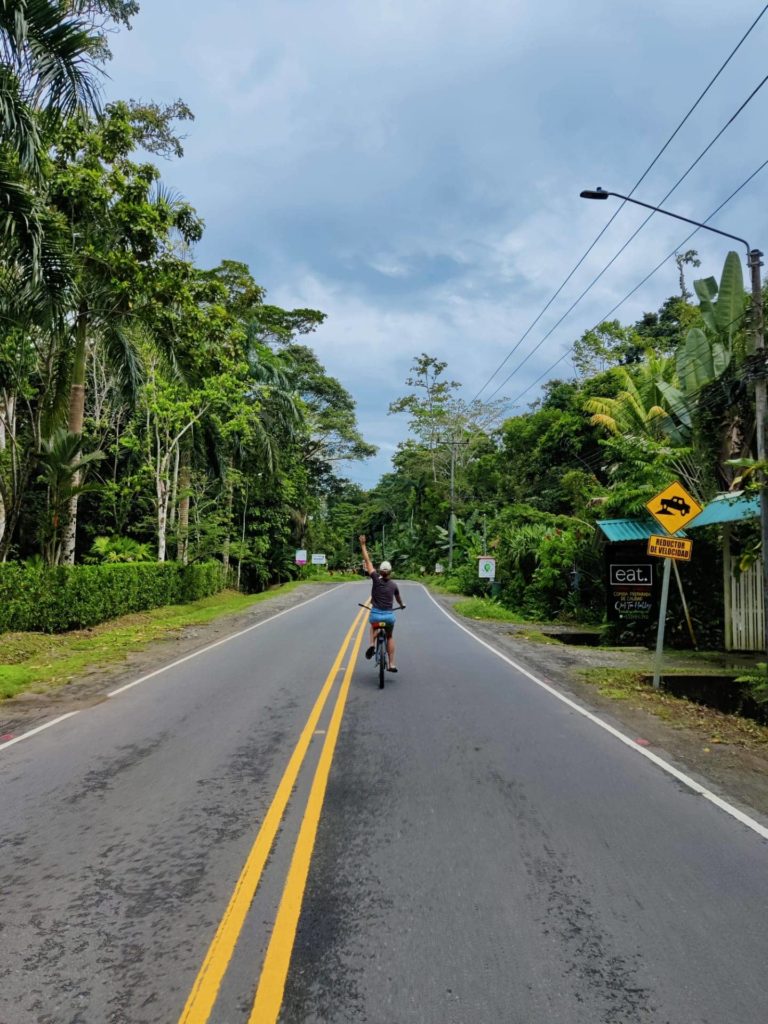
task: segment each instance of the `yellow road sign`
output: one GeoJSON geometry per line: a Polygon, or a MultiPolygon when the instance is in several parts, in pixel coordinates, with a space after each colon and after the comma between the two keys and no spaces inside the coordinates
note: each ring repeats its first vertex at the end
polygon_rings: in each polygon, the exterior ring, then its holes
{"type": "Polygon", "coordinates": [[[690,561],[692,550],[692,541],[687,539],[665,536],[651,535],[648,542],[647,554],[651,556],[681,560],[690,561]]]}
{"type": "Polygon", "coordinates": [[[646,508],[663,529],[672,534],[683,528],[691,522],[702,512],[702,508],[679,482],[674,482],[646,504],[646,508]]]}

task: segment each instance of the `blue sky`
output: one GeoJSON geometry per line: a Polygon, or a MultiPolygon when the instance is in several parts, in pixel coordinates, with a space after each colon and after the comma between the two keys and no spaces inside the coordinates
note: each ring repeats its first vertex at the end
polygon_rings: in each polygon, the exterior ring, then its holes
{"type": "MultiPolygon", "coordinates": [[[[376,482],[407,429],[404,417],[387,416],[388,403],[402,392],[412,358],[423,350],[444,360],[468,400],[485,383],[613,212],[612,206],[579,200],[582,187],[628,191],[763,6],[754,0],[711,5],[692,0],[643,0],[642,5],[603,0],[475,0],[472,5],[456,0],[231,0],[213,5],[195,0],[146,0],[132,30],[115,36],[107,96],[169,102],[182,96],[197,116],[187,130],[184,159],[163,163],[163,178],[193,202],[207,224],[195,258],[204,267],[226,258],[245,261],[276,304],[320,308],[329,318],[312,342],[325,366],[355,395],[362,431],[381,453],[364,465],[350,465],[347,475],[368,487],[376,482]]],[[[685,227],[658,216],[500,393],[513,400],[686,236],[685,227]]],[[[767,72],[768,13],[635,195],[657,203],[767,72]]],[[[767,157],[768,84],[665,205],[681,214],[702,220],[767,157]]],[[[641,210],[626,208],[505,368],[515,369],[641,221],[641,210]]],[[[768,168],[711,223],[768,250],[768,168]]],[[[629,323],[677,290],[677,270],[672,260],[615,314],[629,323]]],[[[727,248],[714,235],[695,238],[706,274],[718,274],[727,248]]],[[[554,375],[571,375],[567,358],[554,375]]],[[[521,398],[523,407],[536,397],[536,388],[521,398]]]]}

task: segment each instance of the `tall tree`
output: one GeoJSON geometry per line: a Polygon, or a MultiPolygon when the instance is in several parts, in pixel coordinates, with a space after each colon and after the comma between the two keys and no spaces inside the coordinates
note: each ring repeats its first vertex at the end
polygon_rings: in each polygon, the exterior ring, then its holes
{"type": "MultiPolygon", "coordinates": [[[[74,306],[72,314],[71,376],[68,428],[73,435],[82,436],[88,359],[95,345],[99,345],[118,371],[118,379],[127,387],[136,387],[138,366],[130,328],[142,314],[142,298],[158,265],[171,250],[175,231],[188,243],[200,238],[202,227],[190,207],[158,187],[159,171],[151,164],[132,161],[133,150],[148,137],[145,125],[127,103],[109,104],[103,116],[91,122],[69,122],[60,132],[49,177],[49,202],[69,226],[72,242],[70,257],[74,275],[74,306]]],[[[72,493],[62,560],[74,562],[77,524],[77,490],[72,493]]]]}

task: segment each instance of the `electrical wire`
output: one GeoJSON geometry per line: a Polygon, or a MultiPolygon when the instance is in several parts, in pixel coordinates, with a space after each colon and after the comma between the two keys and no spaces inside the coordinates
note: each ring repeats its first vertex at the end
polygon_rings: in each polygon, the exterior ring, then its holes
{"type": "MultiPolygon", "coordinates": [[[[610,218],[530,325],[475,395],[471,401],[475,402],[519,347],[559,295],[601,239],[627,203],[623,199],[610,218]]],[[[768,10],[768,4],[766,4],[711,79],[629,192],[630,198],[653,168],[708,93],[734,56],[768,10]]]]}
{"type": "MultiPolygon", "coordinates": [[[[557,468],[585,468],[589,473],[596,475],[598,471],[605,469],[606,455],[601,450],[584,456],[575,455],[568,459],[558,460],[557,468]]],[[[722,395],[714,392],[711,396],[703,401],[697,401],[695,413],[700,414],[717,407],[722,401],[722,395]]],[[[717,381],[712,380],[692,391],[683,394],[686,403],[695,401],[717,381]]],[[[731,321],[724,329],[728,330],[745,319],[750,311],[746,309],[731,321]]]]}
{"type": "MultiPolygon", "coordinates": [[[[544,343],[564,321],[644,228],[657,211],[652,211],[641,223],[609,261],[592,280],[555,324],[517,365],[497,388],[488,397],[488,402],[502,389],[541,347],[544,343]]],[[[768,81],[768,75],[766,75],[742,104],[661,200],[659,206],[668,199],[727,129],[768,81]]]]}
{"type": "MultiPolygon", "coordinates": [[[[610,317],[649,280],[670,259],[692,238],[702,229],[697,227],[691,232],[672,250],[604,315],[597,322],[590,330],[595,330],[610,317]]],[[[545,378],[574,350],[575,342],[565,350],[554,363],[498,412],[501,419],[505,411],[517,404],[531,389],[535,387],[545,378]]],[[[734,191],[715,208],[703,222],[704,226],[715,216],[768,165],[767,159],[751,173],[734,191]]]]}

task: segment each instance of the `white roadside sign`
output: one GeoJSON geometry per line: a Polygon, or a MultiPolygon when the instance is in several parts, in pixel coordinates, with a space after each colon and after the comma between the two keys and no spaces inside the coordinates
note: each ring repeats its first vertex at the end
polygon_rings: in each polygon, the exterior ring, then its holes
{"type": "Polygon", "coordinates": [[[496,571],[496,560],[497,559],[485,556],[479,557],[478,572],[479,578],[483,579],[494,580],[496,571]]]}
{"type": "Polygon", "coordinates": [[[323,553],[313,553],[311,561],[313,565],[322,565],[326,564],[326,555],[323,553]]]}

